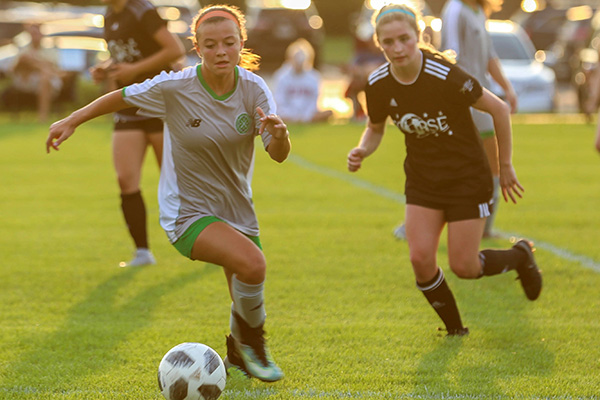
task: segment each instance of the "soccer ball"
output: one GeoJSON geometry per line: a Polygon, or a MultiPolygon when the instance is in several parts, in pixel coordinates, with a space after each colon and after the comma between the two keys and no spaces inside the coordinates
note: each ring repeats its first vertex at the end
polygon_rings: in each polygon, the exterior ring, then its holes
{"type": "Polygon", "coordinates": [[[160,391],[167,400],[215,400],[221,395],[226,383],[226,372],[224,364],[217,352],[208,346],[200,343],[183,343],[174,347],[166,353],[159,365],[158,372],[158,382],[160,391]]]}

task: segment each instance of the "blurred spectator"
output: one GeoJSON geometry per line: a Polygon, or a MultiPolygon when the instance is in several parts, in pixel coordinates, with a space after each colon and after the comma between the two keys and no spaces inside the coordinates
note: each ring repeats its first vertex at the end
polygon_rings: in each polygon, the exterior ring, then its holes
{"type": "Polygon", "coordinates": [[[352,102],[353,108],[353,120],[362,121],[366,118],[366,114],[359,100],[359,94],[364,91],[369,74],[377,67],[381,65],[386,61],[384,56],[380,49],[375,44],[371,37],[364,41],[365,45],[358,49],[349,69],[350,81],[345,93],[345,97],[349,98],[352,102]]]}
{"type": "Polygon", "coordinates": [[[314,49],[306,39],[300,38],[288,46],[286,50],[286,60],[274,74],[274,97],[277,105],[278,113],[283,119],[292,122],[301,122],[305,123],[327,121],[334,113],[330,110],[319,110],[317,103],[319,97],[321,77],[319,72],[314,69],[314,49]]]}
{"type": "MultiPolygon", "coordinates": [[[[12,79],[12,85],[9,89],[6,95],[14,98],[20,96],[30,97],[36,101],[39,122],[45,122],[48,118],[52,102],[59,94],[63,85],[62,74],[58,66],[58,55],[54,48],[43,48],[41,44],[43,37],[40,25],[28,25],[26,28],[31,37],[31,41],[29,45],[23,48],[17,57],[11,71],[12,79]]],[[[11,101],[11,97],[6,100],[11,101]]]]}
{"type": "MultiPolygon", "coordinates": [[[[589,90],[588,97],[584,105],[584,109],[585,113],[590,114],[594,113],[598,111],[598,103],[600,99],[600,46],[598,49],[598,61],[593,69],[590,74],[589,79],[589,90]]],[[[595,141],[595,147],[598,152],[600,152],[600,111],[598,115],[597,129],[595,141]]]]}

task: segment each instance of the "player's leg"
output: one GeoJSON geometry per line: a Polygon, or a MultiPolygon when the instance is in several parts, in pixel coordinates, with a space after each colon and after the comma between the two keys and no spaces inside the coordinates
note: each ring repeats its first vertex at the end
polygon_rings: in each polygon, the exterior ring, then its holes
{"type": "Polygon", "coordinates": [[[472,117],[483,142],[484,151],[487,157],[490,169],[492,174],[494,184],[493,201],[492,199],[493,208],[486,221],[483,233],[483,237],[488,238],[493,238],[497,236],[493,231],[493,226],[499,205],[499,197],[500,193],[499,180],[499,164],[497,140],[495,135],[493,118],[487,113],[471,108],[472,117]]]}
{"type": "MultiPolygon", "coordinates": [[[[162,129],[159,130],[153,130],[147,133],[146,137],[148,142],[153,150],[159,169],[162,165],[163,141],[163,131],[162,129]]],[[[161,124],[161,128],[162,128],[162,121],[158,120],[161,124]]]]}
{"type": "Polygon", "coordinates": [[[493,179],[493,209],[490,215],[486,220],[482,237],[487,238],[494,238],[499,236],[493,232],[493,227],[499,206],[500,202],[500,185],[497,141],[493,131],[490,137],[483,137],[483,143],[485,152],[488,158],[493,179]]]}
{"type": "Polygon", "coordinates": [[[121,209],[130,234],[136,246],[136,254],[130,262],[119,264],[123,266],[138,266],[156,263],[149,249],[146,222],[147,217],[145,205],[140,188],[141,173],[147,145],[146,134],[142,129],[115,129],[113,136],[113,160],[121,195],[121,209]]]}
{"type": "Polygon", "coordinates": [[[539,296],[542,285],[542,278],[534,259],[532,246],[527,240],[521,240],[510,249],[500,250],[487,249],[479,251],[481,234],[485,224],[485,215],[487,215],[485,204],[463,208],[455,208],[447,214],[450,221],[448,225],[448,251],[450,267],[457,276],[464,279],[475,279],[485,276],[492,276],[513,270],[517,271],[526,295],[530,300],[534,300],[539,296]],[[472,207],[472,211],[467,210],[472,207]]]}
{"type": "Polygon", "coordinates": [[[249,238],[227,224],[223,222],[213,222],[204,228],[198,235],[194,243],[191,254],[192,259],[198,260],[220,265],[224,268],[233,302],[230,322],[232,334],[227,338],[228,354],[226,359],[227,367],[233,366],[238,367],[250,375],[264,381],[272,382],[283,378],[283,373],[271,356],[265,340],[264,326],[266,317],[264,302],[264,285],[266,274],[266,261],[257,238],[249,238]]]}
{"type": "Polygon", "coordinates": [[[443,211],[411,204],[407,204],[405,225],[410,254],[411,263],[415,274],[417,287],[424,295],[445,325],[449,335],[463,335],[469,332],[462,323],[455,299],[445,279],[443,271],[437,266],[437,251],[439,243],[439,239],[445,223],[443,211]]]}

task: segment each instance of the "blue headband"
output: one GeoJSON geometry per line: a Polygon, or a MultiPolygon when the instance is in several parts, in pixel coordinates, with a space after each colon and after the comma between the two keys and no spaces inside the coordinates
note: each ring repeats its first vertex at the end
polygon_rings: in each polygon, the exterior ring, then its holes
{"type": "Polygon", "coordinates": [[[376,18],[376,23],[379,22],[380,18],[385,15],[394,12],[400,12],[410,16],[414,19],[416,19],[416,17],[414,13],[410,11],[404,9],[398,8],[390,8],[380,13],[376,18]]]}

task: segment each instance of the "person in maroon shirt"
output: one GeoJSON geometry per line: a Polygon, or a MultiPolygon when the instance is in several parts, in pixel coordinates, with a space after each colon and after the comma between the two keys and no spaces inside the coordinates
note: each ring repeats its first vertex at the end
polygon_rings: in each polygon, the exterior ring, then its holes
{"type": "MultiPolygon", "coordinates": [[[[90,72],[92,77],[96,83],[105,83],[108,89],[112,89],[143,81],[156,75],[163,70],[170,70],[176,61],[184,55],[184,49],[179,39],[167,30],[167,22],[160,18],[155,7],[148,0],[103,0],[108,6],[105,16],[104,35],[111,57],[108,61],[93,67],[90,72]]],[[[128,229],[137,249],[132,260],[128,262],[121,262],[120,266],[139,266],[156,263],[148,243],[146,210],[140,187],[142,167],[147,147],[151,145],[160,168],[162,157],[163,133],[163,124],[161,120],[137,115],[138,108],[128,108],[114,114],[113,151],[113,158],[122,200],[121,207],[128,229]]]]}
{"type": "Polygon", "coordinates": [[[348,167],[351,172],[358,171],[366,157],[376,150],[382,140],[388,116],[405,135],[406,153],[405,163],[406,231],[412,265],[418,287],[443,321],[449,335],[465,335],[469,331],[463,325],[454,297],[438,264],[436,255],[443,227],[447,224],[449,267],[459,278],[474,279],[516,270],[526,295],[531,300],[538,299],[542,286],[542,278],[533,256],[532,243],[521,239],[509,250],[478,250],[486,219],[490,214],[493,191],[492,176],[482,143],[470,113],[470,106],[492,115],[498,140],[500,163],[501,188],[506,201],[511,200],[515,203],[524,190],[518,180],[512,164],[512,135],[509,109],[506,103],[481,86],[478,81],[454,64],[449,57],[430,48],[420,40],[419,13],[404,5],[391,4],[384,7],[374,15],[375,39],[389,61],[371,73],[366,90],[368,116],[367,125],[358,145],[348,154],[348,167]]]}

